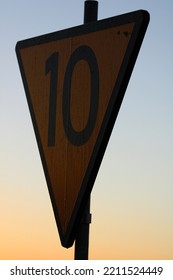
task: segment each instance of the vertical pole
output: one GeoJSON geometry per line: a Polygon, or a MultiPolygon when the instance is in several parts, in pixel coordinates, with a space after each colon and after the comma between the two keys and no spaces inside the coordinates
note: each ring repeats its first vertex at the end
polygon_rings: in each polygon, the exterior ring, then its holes
{"type": "MultiPolygon", "coordinates": [[[[90,205],[90,197],[89,199],[86,208],[83,214],[83,217],[79,225],[76,237],[75,246],[75,260],[88,260],[89,237],[89,226],[91,222],[90,205]]],[[[84,24],[87,23],[95,21],[97,21],[98,11],[98,1],[92,0],[86,0],[84,6],[84,24]]]]}
{"type": "Polygon", "coordinates": [[[89,226],[91,222],[90,205],[90,198],[89,200],[85,210],[83,214],[83,217],[79,225],[76,237],[75,246],[75,260],[88,260],[88,256],[89,240],[89,226]]]}
{"type": "Polygon", "coordinates": [[[84,12],[84,24],[90,22],[97,21],[98,13],[98,1],[92,0],[87,0],[85,1],[84,12]]]}

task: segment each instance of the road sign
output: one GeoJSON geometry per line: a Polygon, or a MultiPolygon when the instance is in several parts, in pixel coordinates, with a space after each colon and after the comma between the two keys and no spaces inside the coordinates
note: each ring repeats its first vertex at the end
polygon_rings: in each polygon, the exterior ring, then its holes
{"type": "Polygon", "coordinates": [[[21,41],[17,43],[16,50],[20,69],[40,153],[51,199],[62,245],[66,247],[72,246],[75,236],[77,227],[91,191],[116,118],[145,33],[150,18],[146,11],[137,11],[131,13],[95,22],[21,41]]]}

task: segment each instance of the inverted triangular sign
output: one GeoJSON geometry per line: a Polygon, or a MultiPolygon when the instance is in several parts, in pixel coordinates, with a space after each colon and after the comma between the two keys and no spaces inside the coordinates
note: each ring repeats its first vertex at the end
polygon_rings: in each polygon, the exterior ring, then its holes
{"type": "Polygon", "coordinates": [[[149,14],[145,11],[137,11],[131,13],[83,25],[57,32],[18,42],[16,48],[18,60],[39,149],[46,178],[62,245],[66,247],[72,246],[76,234],[76,230],[91,191],[115,121],[138,53],[149,21],[149,14]]]}

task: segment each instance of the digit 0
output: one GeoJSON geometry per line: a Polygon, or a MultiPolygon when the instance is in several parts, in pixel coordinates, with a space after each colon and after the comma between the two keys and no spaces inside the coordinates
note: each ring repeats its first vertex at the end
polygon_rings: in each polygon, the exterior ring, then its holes
{"type": "Polygon", "coordinates": [[[72,54],[70,58],[67,66],[64,80],[63,95],[63,116],[64,128],[67,136],[70,142],[74,145],[79,146],[87,142],[91,135],[94,127],[98,111],[99,95],[99,73],[97,61],[94,53],[90,47],[86,46],[81,46],[75,50],[72,54]],[[71,87],[72,77],[73,71],[76,65],[80,60],[84,60],[88,63],[90,71],[90,109],[88,119],[86,125],[82,131],[75,131],[71,122],[70,109],[71,87]]]}

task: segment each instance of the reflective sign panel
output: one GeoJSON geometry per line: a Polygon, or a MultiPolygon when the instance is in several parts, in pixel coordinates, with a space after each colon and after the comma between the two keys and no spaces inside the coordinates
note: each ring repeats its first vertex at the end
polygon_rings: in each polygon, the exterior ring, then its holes
{"type": "Polygon", "coordinates": [[[77,227],[90,194],[116,118],[138,53],[149,21],[149,14],[145,11],[138,11],[84,25],[18,42],[16,47],[17,55],[25,90],[39,149],[60,236],[61,242],[64,247],[72,246],[75,236],[77,227]]]}

